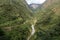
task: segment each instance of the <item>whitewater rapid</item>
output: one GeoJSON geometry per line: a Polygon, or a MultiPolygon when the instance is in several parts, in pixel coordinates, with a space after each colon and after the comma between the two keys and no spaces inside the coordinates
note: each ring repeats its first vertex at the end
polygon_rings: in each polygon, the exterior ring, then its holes
{"type": "Polygon", "coordinates": [[[27,40],[31,40],[29,39],[34,35],[35,31],[34,25],[31,25],[32,30],[31,34],[28,38],[27,40]]]}

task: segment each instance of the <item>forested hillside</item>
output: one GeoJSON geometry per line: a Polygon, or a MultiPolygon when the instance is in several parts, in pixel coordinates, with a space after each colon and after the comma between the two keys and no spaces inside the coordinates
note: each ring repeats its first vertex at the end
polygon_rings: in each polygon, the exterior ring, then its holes
{"type": "Polygon", "coordinates": [[[60,40],[60,0],[46,0],[46,1],[43,5],[42,3],[42,7],[41,5],[37,10],[33,11],[32,10],[34,9],[31,10],[25,0],[0,0],[0,40],[60,40]]]}

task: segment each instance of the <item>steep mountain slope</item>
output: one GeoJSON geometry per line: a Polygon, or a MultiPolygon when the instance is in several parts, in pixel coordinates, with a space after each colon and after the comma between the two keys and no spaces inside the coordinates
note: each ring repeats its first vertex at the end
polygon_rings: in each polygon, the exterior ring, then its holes
{"type": "Polygon", "coordinates": [[[31,14],[30,10],[27,5],[25,1],[26,0],[0,0],[0,29],[4,31],[1,32],[2,36],[0,36],[0,40],[26,40],[26,39],[30,33],[29,29],[31,28],[29,26],[31,25],[28,23],[24,24],[25,21],[30,19],[31,18],[31,14]],[[28,27],[29,27],[29,28],[28,29],[28,27]],[[4,34],[4,35],[3,36],[3,34],[4,34]]]}
{"type": "Polygon", "coordinates": [[[60,24],[59,26],[60,22],[59,20],[60,20],[59,16],[60,18],[60,0],[47,0],[43,5],[41,9],[41,11],[40,9],[38,13],[37,14],[38,20],[35,27],[36,29],[36,34],[33,36],[34,38],[31,37],[31,40],[60,40],[60,31],[59,33],[60,29],[60,24]]]}
{"type": "MultiPolygon", "coordinates": [[[[1,10],[0,15],[3,17],[7,17],[7,19],[5,18],[6,20],[13,20],[19,17],[23,19],[25,19],[30,17],[30,15],[31,14],[29,10],[28,7],[25,2],[23,2],[23,0],[22,1],[21,0],[17,0],[15,1],[15,0],[9,0],[9,1],[5,0],[5,1],[3,1],[2,3],[0,3],[1,5],[0,5],[0,10],[1,10]],[[2,16],[3,14],[4,16],[2,16]],[[5,2],[6,1],[6,2],[5,2]],[[4,2],[5,2],[5,3],[4,2]],[[23,10],[22,10],[23,9],[23,10]],[[23,13],[23,14],[22,13],[23,13]]],[[[1,22],[0,23],[1,23],[2,21],[4,22],[3,20],[0,20],[1,22]]],[[[2,18],[1,18],[2,19],[2,18]]],[[[4,18],[3,19],[4,19],[4,18]]]]}

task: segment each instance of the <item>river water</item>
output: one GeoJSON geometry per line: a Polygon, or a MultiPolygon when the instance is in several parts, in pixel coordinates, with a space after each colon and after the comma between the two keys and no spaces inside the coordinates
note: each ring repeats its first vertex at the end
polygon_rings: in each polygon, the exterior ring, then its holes
{"type": "Polygon", "coordinates": [[[29,39],[34,35],[35,31],[34,25],[31,25],[32,30],[31,34],[28,38],[27,40],[31,40],[29,39]]]}

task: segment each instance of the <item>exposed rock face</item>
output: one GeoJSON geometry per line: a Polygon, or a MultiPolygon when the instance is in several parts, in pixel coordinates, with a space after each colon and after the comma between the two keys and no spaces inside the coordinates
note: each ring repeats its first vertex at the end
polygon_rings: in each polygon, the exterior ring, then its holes
{"type": "Polygon", "coordinates": [[[60,0],[46,0],[46,1],[43,5],[44,8],[46,8],[54,4],[55,3],[60,2],[60,0]]]}
{"type": "Polygon", "coordinates": [[[38,8],[40,5],[41,4],[33,4],[35,3],[29,5],[29,6],[34,9],[38,8]]]}
{"type": "Polygon", "coordinates": [[[34,12],[35,12],[41,9],[42,5],[43,4],[39,4],[33,3],[29,5],[28,5],[31,11],[34,12]]]}
{"type": "Polygon", "coordinates": [[[46,9],[49,8],[58,15],[59,15],[60,11],[60,0],[45,0],[47,1],[43,4],[42,9],[46,9]]]}

